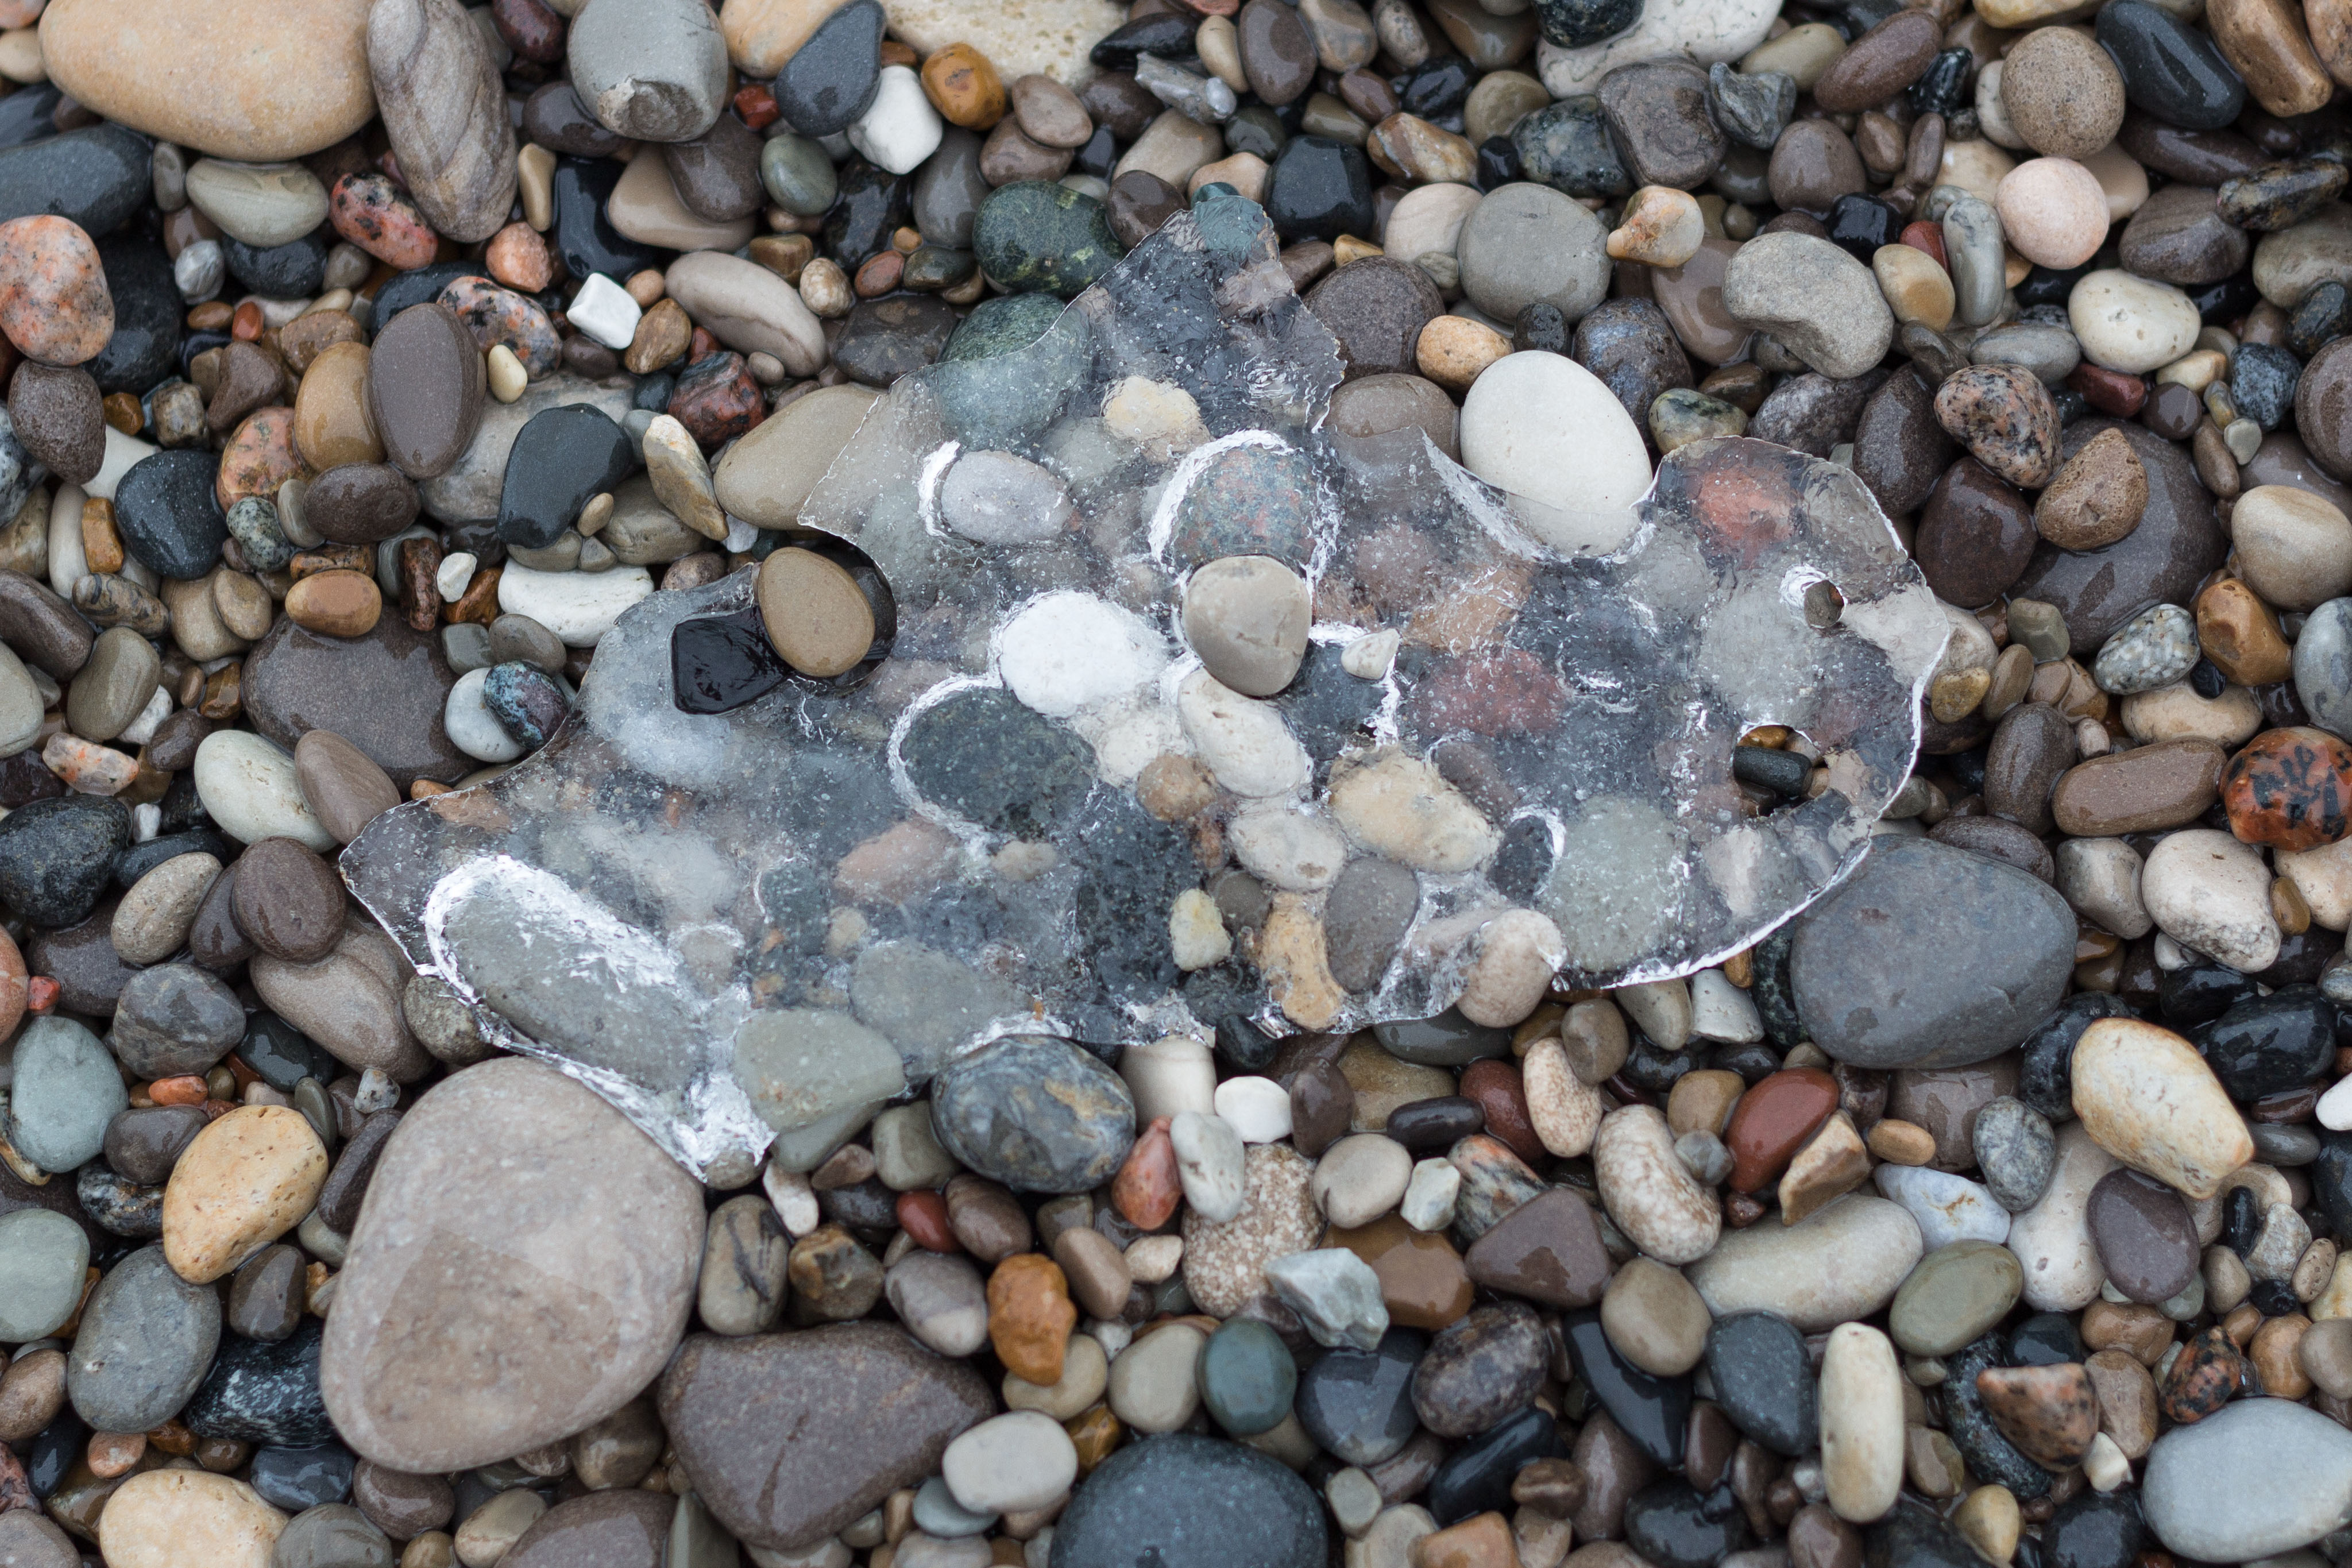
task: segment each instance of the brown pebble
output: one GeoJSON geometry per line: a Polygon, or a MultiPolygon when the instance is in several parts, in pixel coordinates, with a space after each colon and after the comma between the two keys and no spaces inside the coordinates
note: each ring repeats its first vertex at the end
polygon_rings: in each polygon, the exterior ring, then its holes
{"type": "Polygon", "coordinates": [[[293,838],[266,838],[249,847],[239,859],[230,910],[239,928],[265,952],[293,963],[313,963],[335,948],[342,933],[345,902],[342,882],[328,861],[293,838]]]}
{"type": "Polygon", "coordinates": [[[383,594],[372,576],[356,571],[332,570],[300,578],[288,594],[284,606],[289,618],[304,629],[323,635],[348,638],[364,636],[375,626],[383,609],[383,594]]]}
{"type": "Polygon", "coordinates": [[[852,574],[829,557],[795,546],[775,551],[761,566],[754,593],[771,641],[788,664],[805,674],[826,679],[848,672],[865,658],[876,637],[877,625],[873,608],[852,574]]]}
{"type": "Polygon", "coordinates": [[[2147,473],[2131,444],[2117,428],[2104,429],[2063,464],[2034,506],[2034,522],[2042,537],[2063,549],[2079,551],[2097,550],[2124,539],[2137,526],[2149,497],[2147,473]]]}

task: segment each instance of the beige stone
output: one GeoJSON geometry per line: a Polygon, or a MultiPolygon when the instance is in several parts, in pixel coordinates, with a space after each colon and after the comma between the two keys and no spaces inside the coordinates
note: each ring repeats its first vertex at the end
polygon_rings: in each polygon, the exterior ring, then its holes
{"type": "Polygon", "coordinates": [[[1464,393],[1488,366],[1513,352],[1510,339],[1489,326],[1457,315],[1441,314],[1427,321],[1416,341],[1416,364],[1425,377],[1452,392],[1464,393]]]}
{"type": "Polygon", "coordinates": [[[1231,1220],[1213,1224],[1187,1205],[1182,1220],[1182,1278],[1199,1309],[1221,1318],[1233,1316],[1249,1299],[1267,1292],[1265,1264],[1317,1246],[1325,1224],[1311,1194],[1312,1164],[1285,1143],[1251,1145],[1244,1152],[1244,1195],[1241,1211],[1231,1220]]]}
{"type": "Polygon", "coordinates": [[[99,1541],[109,1568],[270,1568],[275,1543],[289,1521],[287,1516],[263,1500],[250,1487],[229,1477],[198,1469],[162,1468],[131,1476],[107,1500],[99,1521],[99,1541]]]}
{"type": "Polygon", "coordinates": [[[2210,1198],[2221,1189],[2227,1178],[2253,1156],[2253,1144],[2242,1118],[2204,1058],[2180,1036],[2134,1018],[2099,1019],[2085,1030],[2072,1057],[2073,1104],[2092,1141],[2122,1163],[2172,1185],[2195,1201],[2210,1198]]]}
{"type": "Polygon", "coordinates": [[[253,1254],[297,1226],[314,1206],[329,1169],[326,1151],[305,1116],[287,1106],[239,1106],[205,1127],[184,1152],[168,1179],[163,1205],[163,1239],[167,1262],[185,1279],[201,1285],[225,1277],[253,1254]]]}
{"type": "Polygon", "coordinates": [[[199,0],[54,0],[41,17],[40,33],[47,69],[57,85],[86,108],[142,132],[214,156],[253,162],[292,159],[320,151],[362,129],[376,112],[363,43],[370,0],[245,0],[229,6],[199,0]]]}
{"type": "Polygon", "coordinates": [[[1627,201],[1618,227],[1609,234],[1605,248],[1612,258],[1666,268],[1681,266],[1696,254],[1707,230],[1698,201],[1686,191],[1654,185],[1639,188],[1627,201]]]}
{"type": "Polygon", "coordinates": [[[925,56],[955,42],[966,42],[987,57],[1006,82],[1030,73],[1049,75],[1072,89],[1081,85],[1094,73],[1087,58],[1096,42],[1128,20],[1127,8],[1109,0],[994,0],[987,5],[973,5],[967,0],[884,0],[890,33],[925,56]]]}
{"type": "Polygon", "coordinates": [[[2278,876],[2291,883],[2308,907],[2313,923],[2330,931],[2344,931],[2352,926],[2352,837],[2305,851],[2275,850],[2273,860],[2278,876]]]}
{"type": "Polygon", "coordinates": [[[2299,486],[2271,484],[2244,490],[2231,513],[2231,536],[2237,546],[2242,577],[2267,604],[2285,611],[2308,611],[2352,588],[2352,521],[2327,499],[2299,486]]]}
{"type": "Polygon", "coordinates": [[[879,395],[874,388],[846,384],[807,393],[777,411],[754,430],[733,444],[716,466],[712,481],[720,504],[730,513],[762,529],[784,529],[798,524],[801,508],[835,457],[846,446],[879,395]]]}
{"type": "Polygon", "coordinates": [[[819,26],[849,0],[724,0],[719,20],[732,63],[745,76],[763,79],[774,76],[792,55],[814,34],[819,26]]]}
{"type": "Polygon", "coordinates": [[[1715,1196],[1697,1184],[1675,1152],[1673,1136],[1663,1114],[1652,1107],[1633,1105],[1610,1112],[1601,1125],[1591,1150],[1596,1185],[1611,1217],[1637,1247],[1664,1264],[1685,1265],[1707,1255],[1721,1234],[1721,1213],[1715,1196]]]}
{"type": "Polygon", "coordinates": [[[1565,1047],[1558,1037],[1537,1041],[1522,1060],[1522,1080],[1531,1123],[1548,1152],[1559,1158],[1579,1158],[1589,1152],[1605,1110],[1599,1089],[1581,1081],[1571,1069],[1565,1047]]]}
{"type": "Polygon", "coordinates": [[[665,248],[688,252],[707,250],[730,252],[749,242],[756,226],[751,217],[718,223],[691,212],[678,196],[664,157],[635,157],[619,177],[604,211],[614,228],[624,237],[665,248]]]}
{"type": "Polygon", "coordinates": [[[1871,267],[1898,324],[1921,323],[1939,332],[1949,325],[1956,309],[1954,286],[1948,273],[1927,254],[1910,245],[1882,246],[1874,255],[1871,267]]]}
{"type": "Polygon", "coordinates": [[[705,1226],[700,1185],[615,1110],[579,1082],[530,1059],[509,1056],[471,1067],[438,1083],[411,1108],[383,1151],[352,1237],[322,1350],[320,1388],[340,1435],[362,1456],[397,1470],[440,1473],[486,1464],[564,1437],[614,1412],[654,1380],[678,1342],[691,1308],[705,1226]]]}
{"type": "Polygon", "coordinates": [[[1849,1523],[1869,1523],[1885,1515],[1898,1498],[1904,1473],[1904,1406],[1902,1376],[1893,1344],[1882,1331],[1850,1321],[1832,1330],[1823,1356],[1819,1392],[1822,1429],[1822,1468],[1830,1508],[1849,1523]]]}

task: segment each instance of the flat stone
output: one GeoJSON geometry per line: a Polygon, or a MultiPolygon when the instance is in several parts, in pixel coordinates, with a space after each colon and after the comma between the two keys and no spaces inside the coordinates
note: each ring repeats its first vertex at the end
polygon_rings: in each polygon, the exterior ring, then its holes
{"type": "Polygon", "coordinates": [[[220,1339],[221,1310],[218,1292],[184,1281],[172,1268],[161,1246],[149,1246],[114,1265],[91,1294],[68,1360],[67,1388],[77,1414],[100,1431],[145,1432],[177,1412],[203,1381],[220,1339]]]}
{"type": "Polygon", "coordinates": [[[462,1469],[553,1441],[610,1414],[646,1385],[670,1353],[687,1321],[704,1229],[698,1191],[692,1180],[608,1105],[576,1082],[530,1060],[507,1058],[449,1078],[409,1110],[380,1160],[341,1274],[320,1377],[338,1429],[362,1454],[400,1470],[462,1469]],[[560,1354],[558,1363],[516,1354],[523,1330],[495,1331],[499,1312],[540,1325],[525,1338],[560,1354]],[[446,1283],[426,1289],[417,1264],[429,1256],[446,1283]],[[562,1323],[562,1333],[538,1338],[547,1323],[562,1323]]]}
{"type": "Polygon", "coordinates": [[[2172,1427],[2149,1451],[2141,1497],[2147,1525],[2169,1550],[2197,1560],[2246,1562],[2302,1548],[2352,1521],[2352,1442],[2322,1415],[2283,1399],[2257,1398],[2236,1402],[2195,1424],[2172,1427]]]}
{"type": "Polygon", "coordinates": [[[1328,1551],[1322,1506],[1314,1491],[1276,1460],[1242,1445],[1187,1435],[1171,1435],[1125,1447],[1094,1470],[1055,1523],[1053,1556],[1068,1566],[1146,1554],[1168,1568],[1320,1568],[1328,1551]]]}
{"type": "Polygon", "coordinates": [[[1871,1315],[1890,1300],[1922,1253],[1918,1227],[1910,1215],[1895,1203],[1864,1194],[1848,1194],[1791,1226],[1760,1225],[1727,1233],[1710,1254],[1686,1268],[1686,1276],[1718,1318],[1745,1310],[1772,1311],[1808,1333],[1871,1315]]]}

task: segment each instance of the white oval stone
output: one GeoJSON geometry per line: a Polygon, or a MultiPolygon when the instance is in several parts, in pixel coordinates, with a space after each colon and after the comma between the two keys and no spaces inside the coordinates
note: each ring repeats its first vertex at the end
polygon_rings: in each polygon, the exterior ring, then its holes
{"type": "Polygon", "coordinates": [[[2192,1200],[2209,1199],[2221,1191],[2227,1178],[2253,1157],[2254,1148],[2242,1119],[2209,1064],[2186,1039],[2172,1032],[2131,1017],[2095,1020],[2080,1037],[2072,1055],[2072,1099],[2082,1126],[2099,1145],[2124,1163],[2178,1189],[2192,1200]]]}
{"type": "Polygon", "coordinates": [[[1043,1508],[1059,1499],[1076,1481],[1077,1460],[1074,1445],[1059,1422],[1034,1411],[1014,1411],[980,1423],[951,1440],[942,1456],[940,1467],[949,1490],[959,1505],[977,1514],[992,1515],[1043,1508]]]}
{"type": "Polygon", "coordinates": [[[1927,1168],[1881,1163],[1874,1174],[1877,1186],[1885,1196],[1903,1205],[1919,1225],[1924,1247],[1930,1253],[1958,1240],[1981,1240],[1998,1244],[2007,1239],[2011,1217],[1985,1186],[1961,1176],[1927,1168]]]}
{"type": "Polygon", "coordinates": [[[938,500],[942,521],[951,531],[986,545],[1039,543],[1055,537],[1075,519],[1075,510],[1063,481],[1050,470],[1016,454],[992,450],[969,452],[955,462],[940,483],[938,500]]]}
{"type": "Polygon", "coordinates": [[[1726,1234],[1712,1252],[1684,1270],[1716,1317],[1756,1309],[1777,1313],[1808,1334],[1868,1317],[1885,1307],[1924,1253],[1918,1226],[1908,1212],[1891,1201],[1859,1193],[1843,1195],[1790,1227],[1765,1223],[1726,1234]]]}
{"type": "Polygon", "coordinates": [[[1601,1121],[1591,1149],[1596,1184],[1609,1215],[1635,1245],[1657,1261],[1680,1267],[1708,1257],[1721,1233],[1720,1205],[1713,1194],[1700,1186],[1675,1152],[1674,1136],[1664,1115],[1653,1107],[1634,1105],[1613,1110],[1601,1121]]]}
{"type": "Polygon", "coordinates": [[[570,647],[594,647],[627,610],[651,595],[654,583],[644,567],[615,566],[603,572],[541,572],[509,561],[499,581],[499,603],[502,611],[529,616],[553,633],[570,647]]]}
{"type": "Polygon", "coordinates": [[[1275,1080],[1255,1075],[1232,1078],[1218,1085],[1213,1096],[1214,1114],[1233,1128],[1244,1144],[1270,1143],[1289,1136],[1293,1127],[1289,1092],[1275,1080]]]}
{"type": "Polygon", "coordinates": [[[2119,1163],[2095,1142],[2079,1121],[2058,1129],[2055,1165],[2048,1186],[2033,1206],[2013,1216],[2006,1244],[2018,1258],[2023,1271],[2022,1299],[2037,1311],[2074,1311],[2098,1296],[2105,1270],[2089,1233],[2086,1212],[2091,1189],[2119,1163]]]}
{"type": "Polygon", "coordinates": [[[2069,321],[2087,359],[2099,366],[2133,374],[2146,374],[2181,357],[2193,347],[2202,322],[2198,309],[2180,289],[2115,268],[2103,268],[2085,275],[2074,285],[2068,300],[2069,321]]]}
{"type": "Polygon", "coordinates": [[[1852,1523],[1868,1523],[1884,1516],[1896,1502],[1904,1475],[1905,1428],[1903,1379],[1893,1345],[1883,1331],[1857,1322],[1846,1322],[1832,1330],[1824,1351],[1818,1389],[1822,1471],[1831,1510],[1852,1523]]]}
{"type": "Polygon", "coordinates": [[[1642,434],[1608,386],[1574,361],[1546,351],[1528,350],[1499,359],[1480,375],[1463,402],[1460,437],[1465,468],[1508,494],[1516,518],[1540,543],[1566,554],[1606,554],[1624,545],[1635,528],[1634,504],[1650,487],[1652,475],[1642,434]]]}
{"type": "MultiPolygon", "coordinates": [[[[1359,1133],[1335,1142],[1318,1161],[1310,1189],[1318,1204],[1334,1226],[1350,1229],[1370,1223],[1402,1201],[1416,1175],[1415,1162],[1403,1145],[1381,1133],[1359,1133]]],[[[1455,1175],[1458,1192],[1458,1173],[1449,1162],[1437,1161],[1455,1175]]]]}
{"type": "Polygon", "coordinates": [[[516,761],[526,752],[523,745],[512,738],[485,704],[484,694],[488,669],[475,669],[458,677],[445,702],[444,727],[451,742],[469,757],[488,764],[516,761]]]}
{"type": "Polygon", "coordinates": [[[1258,797],[1286,795],[1307,783],[1310,773],[1309,760],[1276,707],[1225,689],[1204,670],[1196,670],[1185,679],[1178,692],[1178,716],[1200,759],[1223,786],[1239,795],[1258,797]]]}
{"type": "Polygon", "coordinates": [[[2141,899],[2158,928],[2175,942],[2246,973],[2259,973],[2275,963],[2283,938],[2269,904],[2270,875],[2260,851],[2219,830],[2196,828],[2168,834],[2148,855],[2141,878],[2141,899]]]}
{"type": "Polygon", "coordinates": [[[1691,1003],[1691,1033],[1701,1038],[1734,1045],[1762,1041],[1764,1034],[1760,1015],[1748,992],[1734,984],[1719,968],[1700,971],[1689,978],[1691,1003]]]}
{"type": "Polygon", "coordinates": [[[1131,612],[1083,592],[1059,591],[1042,595],[1013,615],[997,632],[995,652],[999,673],[1016,698],[1032,710],[1050,717],[1066,717],[1129,695],[1155,679],[1169,658],[1163,637],[1131,612]]]}
{"type": "Polygon", "coordinates": [[[293,837],[320,853],[333,854],[341,846],[313,815],[302,794],[293,756],[253,731],[224,730],[207,735],[198,748],[194,772],[196,792],[216,826],[231,837],[248,844],[271,837],[293,837]]]}
{"type": "Polygon", "coordinates": [[[1391,209],[1382,237],[1383,253],[1391,258],[1410,264],[1423,256],[1434,254],[1454,258],[1461,226],[1483,194],[1470,185],[1443,182],[1414,186],[1391,209]]]}
{"type": "Polygon", "coordinates": [[[943,140],[945,125],[937,110],[932,107],[915,71],[906,66],[891,65],[882,68],[871,105],[845,132],[851,144],[869,161],[897,176],[910,174],[936,151],[943,140]]]}

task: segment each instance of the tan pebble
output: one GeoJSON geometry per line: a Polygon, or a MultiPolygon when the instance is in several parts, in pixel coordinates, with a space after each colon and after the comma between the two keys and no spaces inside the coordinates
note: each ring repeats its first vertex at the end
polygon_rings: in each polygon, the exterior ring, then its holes
{"type": "Polygon", "coordinates": [[[1991,686],[1991,671],[1986,668],[1952,672],[1937,678],[1931,685],[1929,698],[1931,712],[1939,722],[1956,723],[1978,708],[1991,686]]]}
{"type": "Polygon", "coordinates": [[[1673,1135],[1664,1116],[1654,1108],[1636,1105],[1611,1111],[1601,1124],[1591,1149],[1596,1184],[1611,1217],[1637,1247],[1663,1263],[1681,1265],[1706,1256],[1721,1233],[1721,1212],[1715,1195],[1699,1185],[1675,1152],[1673,1135]]]}
{"type": "Polygon", "coordinates": [[[349,638],[363,636],[373,628],[382,615],[383,593],[372,576],[358,571],[336,569],[302,577],[289,591],[284,606],[289,618],[305,629],[324,635],[349,638]]]}
{"type": "Polygon", "coordinates": [[[2018,254],[2030,262],[2056,269],[2073,268],[2090,259],[2105,239],[2108,226],[2106,196],[2096,177],[2082,164],[2067,158],[2037,158],[2021,164],[2003,176],[1996,191],[1995,205],[2005,234],[2018,254]]]}
{"type": "MultiPolygon", "coordinates": [[[[2120,542],[2138,525],[2148,499],[2147,475],[2130,442],[2118,428],[2101,431],[2061,468],[2035,503],[2034,522],[2041,536],[2064,550],[2090,551],[2120,542]]],[[[2347,529],[2347,544],[2352,546],[2352,529],[2347,529]]]]}
{"type": "Polygon", "coordinates": [[[1547,1038],[1531,1047],[1522,1062],[1522,1087],[1528,1101],[1530,1121],[1548,1152],[1559,1158],[1580,1157],[1590,1150],[1605,1109],[1599,1090],[1574,1073],[1561,1041],[1547,1038]]]}
{"type": "Polygon", "coordinates": [[[2074,1108],[2093,1142],[2124,1163],[2163,1181],[2194,1200],[2208,1199],[2220,1191],[2227,1178],[2253,1157],[2253,1144],[2242,1118],[2204,1058],[2179,1035],[2135,1019],[2102,1019],[2086,1028],[2072,1058],[2074,1108]]]}
{"type": "Polygon", "coordinates": [[[1931,256],[1915,247],[1898,244],[1881,247],[1873,256],[1874,274],[1899,324],[1919,323],[1939,332],[1950,325],[1956,307],[1955,289],[1948,274],[1931,256]]]}
{"type": "Polygon", "coordinates": [[[812,312],[821,318],[833,318],[845,315],[856,302],[848,276],[837,263],[826,258],[819,258],[809,262],[800,275],[799,289],[803,301],[812,312]]]}
{"type": "Polygon", "coordinates": [[[1660,268],[1680,267],[1696,254],[1706,234],[1706,224],[1699,202],[1685,191],[1654,185],[1636,190],[1625,205],[1618,227],[1607,235],[1606,252],[1614,259],[1635,261],[1660,268]]]}
{"type": "Polygon", "coordinates": [[[1908,1121],[1890,1118],[1883,1119],[1874,1125],[1866,1141],[1869,1152],[1888,1163],[1911,1166],[1925,1165],[1932,1162],[1936,1153],[1935,1139],[1925,1129],[1908,1121]]]}
{"type": "Polygon", "coordinates": [[[1335,267],[1344,267],[1359,260],[1385,255],[1383,248],[1375,243],[1354,237],[1343,235],[1333,242],[1333,258],[1335,267]]]}
{"type": "Polygon", "coordinates": [[[328,1170],[326,1151],[305,1116],[290,1108],[253,1106],[236,1108],[205,1128],[183,1152],[167,1183],[162,1209],[165,1258],[184,1279],[201,1285],[224,1277],[258,1249],[294,1227],[314,1207],[328,1170]]]}
{"type": "Polygon", "coordinates": [[[110,1568],[270,1568],[275,1543],[289,1520],[244,1483],[200,1469],[159,1468],[131,1477],[106,1500],[98,1521],[99,1543],[110,1568]]]}
{"type": "Polygon", "coordinates": [[[268,630],[275,617],[276,605],[268,589],[252,575],[230,571],[226,565],[216,568],[210,580],[210,593],[214,607],[229,634],[248,643],[259,640],[268,630]]]}
{"type": "Polygon", "coordinates": [[[1254,153],[1240,153],[1204,165],[1193,173],[1188,182],[1188,195],[1196,195],[1202,186],[1212,183],[1223,183],[1232,185],[1244,198],[1262,202],[1270,174],[1270,167],[1264,159],[1254,153]]]}
{"type": "Polygon", "coordinates": [[[877,627],[873,609],[852,574],[829,557],[795,546],[775,552],[761,565],[755,594],[770,639],[789,665],[805,674],[827,679],[847,672],[864,659],[875,638],[877,627]]]}
{"type": "Polygon", "coordinates": [[[2012,1561],[2022,1530],[2022,1515],[2017,1498],[2004,1486],[1985,1484],[1970,1492],[1950,1517],[1953,1526],[1983,1558],[1992,1564],[2006,1564],[2012,1561]]]}
{"type": "Polygon", "coordinates": [[[520,397],[527,386],[528,375],[521,363],[505,343],[497,343],[490,348],[486,356],[486,375],[488,389],[498,402],[509,404],[520,397]]]}
{"type": "Polygon", "coordinates": [[[1783,1226],[1793,1225],[1842,1194],[1854,1189],[1869,1177],[1870,1164],[1867,1151],[1847,1111],[1835,1111],[1805,1145],[1797,1152],[1777,1188],[1783,1226]]]}
{"type": "Polygon", "coordinates": [[[1451,392],[1465,392],[1488,366],[1513,352],[1510,340],[1493,329],[1459,316],[1441,315],[1432,319],[1422,330],[1416,347],[1416,363],[1424,375],[1451,392]]]}

